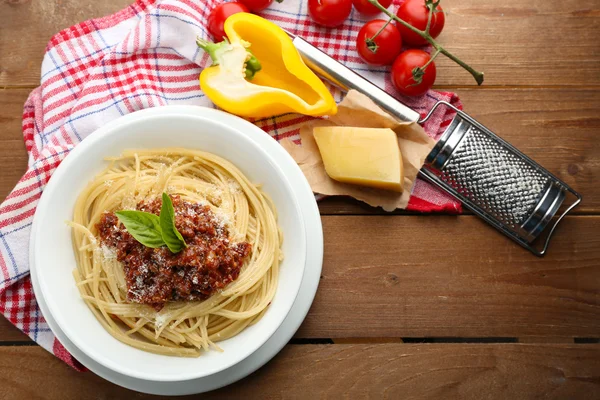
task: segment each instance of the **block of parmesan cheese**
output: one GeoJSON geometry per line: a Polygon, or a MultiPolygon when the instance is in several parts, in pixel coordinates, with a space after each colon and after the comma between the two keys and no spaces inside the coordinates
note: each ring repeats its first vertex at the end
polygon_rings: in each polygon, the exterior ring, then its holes
{"type": "Polygon", "coordinates": [[[404,176],[402,158],[399,148],[396,134],[390,129],[361,128],[349,127],[315,127],[313,133],[324,163],[327,174],[336,181],[402,192],[404,176]]]}

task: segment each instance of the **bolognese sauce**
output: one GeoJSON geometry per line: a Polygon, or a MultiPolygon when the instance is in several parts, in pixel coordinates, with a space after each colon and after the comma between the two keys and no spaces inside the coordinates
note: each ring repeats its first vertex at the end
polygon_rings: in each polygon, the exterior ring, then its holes
{"type": "MultiPolygon", "coordinates": [[[[184,201],[178,196],[170,196],[175,210],[175,224],[188,246],[174,255],[167,247],[150,248],[143,245],[127,232],[124,226],[113,212],[105,212],[96,226],[102,245],[110,248],[115,251],[117,260],[123,264],[127,288],[127,301],[150,305],[158,311],[169,301],[181,301],[204,300],[239,277],[241,268],[251,251],[252,245],[246,242],[230,243],[229,232],[224,222],[214,214],[208,206],[184,201]]],[[[140,202],[135,209],[159,215],[162,203],[161,198],[145,202],[140,202]]]]}

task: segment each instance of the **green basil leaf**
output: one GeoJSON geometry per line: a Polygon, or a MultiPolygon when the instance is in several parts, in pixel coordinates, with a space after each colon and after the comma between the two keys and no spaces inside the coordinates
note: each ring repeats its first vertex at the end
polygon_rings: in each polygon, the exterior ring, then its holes
{"type": "Polygon", "coordinates": [[[177,253],[187,246],[182,236],[175,226],[175,214],[172,202],[169,196],[165,192],[161,195],[163,200],[160,214],[160,225],[164,242],[172,253],[177,253]]]}
{"type": "Polygon", "coordinates": [[[166,245],[162,235],[159,216],[145,212],[132,210],[116,211],[115,214],[126,229],[135,239],[146,247],[157,248],[166,245]]]}

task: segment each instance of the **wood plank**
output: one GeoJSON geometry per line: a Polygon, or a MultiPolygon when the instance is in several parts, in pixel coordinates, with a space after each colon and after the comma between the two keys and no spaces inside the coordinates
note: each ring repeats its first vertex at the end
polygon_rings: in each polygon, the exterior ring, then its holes
{"type": "MultiPolygon", "coordinates": [[[[466,108],[475,117],[583,194],[584,202],[576,209],[577,213],[600,213],[600,187],[597,183],[597,172],[600,167],[600,144],[597,133],[600,126],[600,92],[592,89],[532,89],[524,90],[506,89],[482,90],[463,89],[458,91],[466,108]]],[[[0,185],[0,200],[6,196],[25,170],[27,161],[21,134],[21,120],[22,106],[27,97],[29,89],[0,91],[0,185]]],[[[322,214],[373,213],[378,211],[355,201],[328,199],[320,205],[322,214]]]]}
{"type": "Polygon", "coordinates": [[[1,313],[0,316],[0,344],[3,342],[31,342],[31,339],[8,321],[1,313]]]}
{"type": "MultiPolygon", "coordinates": [[[[556,85],[587,86],[600,84],[600,43],[596,37],[600,23],[600,4],[595,0],[580,1],[576,0],[556,1],[534,0],[525,2],[520,0],[450,0],[441,2],[447,12],[445,28],[439,38],[441,43],[466,62],[485,73],[485,85],[521,86],[556,85]]],[[[438,70],[436,85],[474,85],[474,80],[466,71],[445,57],[435,59],[438,70]]]]}
{"type": "Polygon", "coordinates": [[[0,14],[3,18],[3,22],[0,26],[0,87],[5,86],[39,85],[42,58],[47,44],[52,36],[60,31],[84,20],[108,15],[128,6],[133,1],[129,0],[85,1],[79,0],[49,0],[41,1],[19,0],[5,0],[0,2],[0,14]]]}
{"type": "Polygon", "coordinates": [[[537,258],[487,226],[475,216],[323,216],[325,244],[324,266],[318,292],[310,312],[298,333],[298,337],[336,338],[361,337],[513,337],[539,336],[564,337],[600,337],[600,216],[572,216],[561,223],[546,258],[537,258]]]}
{"type": "MultiPolygon", "coordinates": [[[[566,218],[558,229],[548,255],[543,258],[537,258],[485,225],[474,216],[323,216],[325,244],[324,265],[319,289],[310,312],[297,334],[297,338],[347,338],[506,337],[599,338],[600,331],[600,216],[575,216],[566,218]]],[[[25,336],[6,326],[9,322],[3,321],[0,325],[0,340],[28,340],[25,336]]]]}
{"type": "Polygon", "coordinates": [[[27,167],[27,155],[23,139],[21,126],[22,120],[23,106],[30,90],[0,90],[0,203],[8,195],[25,171],[27,167]]]}
{"type": "MultiPolygon", "coordinates": [[[[447,13],[445,29],[439,40],[464,61],[485,72],[486,80],[485,85],[566,85],[583,86],[600,84],[600,42],[596,39],[600,21],[600,12],[597,0],[571,0],[557,1],[533,0],[526,2],[519,0],[506,0],[500,3],[495,0],[464,0],[442,2],[447,13]]],[[[109,0],[100,2],[87,0],[6,1],[0,2],[0,12],[4,22],[0,26],[0,86],[11,85],[39,85],[40,67],[44,49],[51,36],[60,30],[83,20],[108,14],[127,6],[131,0],[109,0]]],[[[437,85],[473,85],[474,81],[468,73],[444,57],[440,57],[436,62],[438,66],[437,85]]]]}
{"type": "MultiPolygon", "coordinates": [[[[488,399],[508,399],[535,398],[554,399],[597,398],[600,394],[600,345],[535,345],[513,344],[496,345],[442,344],[384,344],[362,345],[289,345],[267,365],[248,377],[227,387],[205,394],[201,398],[238,398],[242,392],[245,398],[253,399],[298,398],[405,398],[408,392],[411,399],[432,399],[447,398],[480,399],[483,392],[488,399]]],[[[153,398],[116,386],[91,373],[78,373],[39,347],[0,347],[0,366],[4,395],[8,398],[80,399],[95,398],[126,399],[133,398],[153,398]]]]}

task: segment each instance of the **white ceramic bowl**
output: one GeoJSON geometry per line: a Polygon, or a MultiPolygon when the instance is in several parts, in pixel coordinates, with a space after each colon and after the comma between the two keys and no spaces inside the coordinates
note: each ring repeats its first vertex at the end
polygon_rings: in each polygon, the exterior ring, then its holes
{"type": "Polygon", "coordinates": [[[292,158],[267,134],[247,121],[213,109],[189,106],[170,106],[139,111],[110,123],[93,133],[74,149],[55,171],[42,196],[35,215],[32,233],[32,254],[36,261],[31,270],[41,293],[53,318],[70,341],[86,355],[103,366],[126,376],[150,381],[165,382],[187,381],[217,373],[242,361],[267,341],[286,317],[298,293],[304,272],[307,249],[304,220],[292,186],[308,187],[307,182],[289,182],[281,169],[282,162],[288,168],[298,168],[292,158]],[[272,304],[261,320],[234,337],[219,343],[225,352],[208,351],[197,358],[172,357],[153,354],[136,349],[114,339],[100,324],[80,297],[72,275],[76,265],[71,242],[71,230],[64,222],[71,219],[76,197],[92,178],[106,166],[104,157],[118,155],[126,148],[183,147],[211,152],[231,161],[253,182],[263,184],[263,189],[272,197],[278,213],[278,221],[284,237],[283,245],[284,259],[281,265],[278,289],[272,304]],[[277,154],[277,164],[270,154],[277,154]]]}

